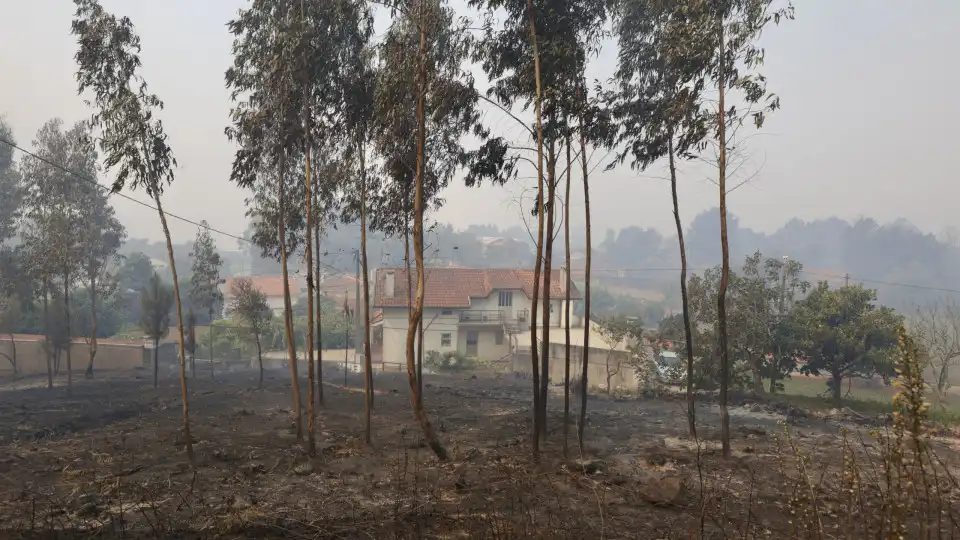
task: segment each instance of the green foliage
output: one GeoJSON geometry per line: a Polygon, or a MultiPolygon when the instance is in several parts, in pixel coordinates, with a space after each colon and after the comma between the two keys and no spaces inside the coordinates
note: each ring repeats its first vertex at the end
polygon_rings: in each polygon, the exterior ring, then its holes
{"type": "MultiPolygon", "coordinates": [[[[89,212],[86,206],[96,199],[89,194],[90,186],[83,182],[78,182],[67,173],[39,159],[28,156],[21,161],[21,173],[26,181],[23,245],[30,255],[30,267],[34,276],[43,284],[54,276],[75,275],[81,264],[81,242],[87,239],[82,235],[92,221],[84,214],[89,212]]],[[[38,130],[34,144],[35,154],[51,162],[67,165],[70,169],[95,178],[97,167],[97,155],[94,147],[89,143],[90,129],[85,123],[78,123],[68,130],[64,130],[62,120],[52,119],[38,130]]]]}
{"type": "Polygon", "coordinates": [[[208,314],[211,320],[222,310],[223,296],[218,286],[225,282],[219,275],[223,262],[216,248],[216,243],[209,231],[206,221],[201,221],[201,226],[198,230],[193,249],[190,255],[193,259],[190,295],[190,299],[193,304],[208,314]]]}
{"type": "Polygon", "coordinates": [[[857,285],[831,289],[826,282],[819,282],[805,300],[798,303],[797,308],[802,327],[809,337],[810,345],[802,372],[817,375],[823,372],[831,377],[829,384],[835,398],[839,398],[843,379],[850,377],[867,377],[878,375],[888,379],[895,374],[893,353],[897,343],[897,330],[904,322],[903,316],[888,307],[875,306],[876,292],[857,285]]]}
{"type": "Polygon", "coordinates": [[[469,357],[462,353],[455,351],[440,352],[435,350],[425,351],[423,362],[425,366],[430,370],[443,373],[469,371],[475,369],[478,364],[476,359],[469,357]]]}
{"type": "MultiPolygon", "coordinates": [[[[15,235],[20,224],[20,220],[24,211],[23,205],[27,187],[23,181],[23,177],[13,161],[13,147],[6,144],[0,143],[0,245],[15,235]]],[[[15,144],[16,142],[10,126],[4,119],[0,117],[0,140],[15,144]]]]}
{"type": "MultiPolygon", "coordinates": [[[[774,376],[779,379],[790,373],[796,366],[796,360],[806,354],[809,335],[804,329],[798,311],[791,309],[796,303],[796,297],[806,292],[810,284],[801,278],[803,265],[795,260],[765,259],[757,252],[747,258],[740,272],[730,272],[727,291],[728,341],[731,355],[751,376],[740,381],[754,380],[754,390],[760,392],[762,378],[774,376]]],[[[721,271],[717,267],[691,277],[688,286],[692,319],[701,329],[709,327],[710,331],[706,336],[695,337],[695,349],[699,340],[713,344],[712,334],[716,323],[716,303],[721,271]]],[[[678,337],[683,335],[682,326],[672,329],[678,337]]]]}
{"type": "Polygon", "coordinates": [[[148,286],[141,291],[140,297],[141,305],[140,328],[148,338],[155,341],[166,337],[169,331],[171,310],[174,304],[173,289],[164,284],[157,273],[153,273],[148,286]]]}
{"type": "Polygon", "coordinates": [[[234,281],[231,286],[231,302],[228,308],[228,314],[236,320],[239,326],[245,328],[258,344],[269,325],[272,317],[272,311],[267,304],[266,297],[260,290],[255,287],[249,278],[242,278],[234,281]]]}
{"type": "Polygon", "coordinates": [[[98,143],[108,169],[118,167],[112,187],[113,193],[122,190],[129,180],[132,189],[144,188],[151,197],[157,197],[173,181],[176,162],[171,151],[161,122],[154,114],[163,108],[162,100],[148,91],[147,84],[139,74],[141,44],[132,22],[126,17],[119,18],[105,11],[96,0],[73,0],[77,8],[71,28],[78,41],[78,49],[76,54],[78,93],[92,92],[92,99],[87,103],[96,109],[91,121],[92,126],[99,129],[98,143]]]}

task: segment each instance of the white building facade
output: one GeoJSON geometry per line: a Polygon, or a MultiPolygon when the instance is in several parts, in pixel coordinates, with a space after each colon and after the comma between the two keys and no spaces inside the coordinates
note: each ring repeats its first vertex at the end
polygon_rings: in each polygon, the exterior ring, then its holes
{"type": "MultiPolygon", "coordinates": [[[[519,335],[529,330],[532,323],[533,270],[517,270],[457,268],[427,268],[425,276],[425,298],[423,320],[423,350],[444,353],[455,351],[482,361],[505,360],[517,346],[519,335]]],[[[383,348],[383,362],[404,362],[408,323],[409,298],[415,295],[415,272],[410,277],[412,295],[405,291],[408,280],[405,268],[380,268],[375,275],[373,308],[382,310],[383,348]]],[[[549,325],[560,328],[563,322],[566,277],[563,271],[554,271],[551,276],[550,314],[549,325]]],[[[580,296],[574,285],[570,292],[571,301],[579,300],[580,296]]],[[[535,324],[542,326],[542,309],[535,324]]],[[[571,318],[571,326],[579,326],[579,321],[571,318]]]]}

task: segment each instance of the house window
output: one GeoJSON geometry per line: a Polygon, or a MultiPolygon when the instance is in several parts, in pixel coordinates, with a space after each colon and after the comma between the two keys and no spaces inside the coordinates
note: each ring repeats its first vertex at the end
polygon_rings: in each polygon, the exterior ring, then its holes
{"type": "Polygon", "coordinates": [[[442,310],[441,314],[446,316],[447,315],[452,315],[454,311],[450,310],[442,310]]]}
{"type": "Polygon", "coordinates": [[[452,343],[452,337],[451,333],[442,333],[441,336],[441,346],[444,347],[451,347],[452,343]]]}
{"type": "Polygon", "coordinates": [[[498,306],[501,307],[512,307],[512,291],[499,291],[498,306]]]}
{"type": "Polygon", "coordinates": [[[504,340],[504,333],[502,330],[498,330],[495,334],[495,344],[498,345],[502,345],[504,340]]]}

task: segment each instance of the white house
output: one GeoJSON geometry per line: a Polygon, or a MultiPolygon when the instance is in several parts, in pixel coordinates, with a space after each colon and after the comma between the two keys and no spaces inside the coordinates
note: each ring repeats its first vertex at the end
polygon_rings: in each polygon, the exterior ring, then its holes
{"type": "MultiPolygon", "coordinates": [[[[533,270],[453,268],[426,268],[425,273],[425,298],[423,320],[423,351],[455,351],[483,360],[499,360],[510,354],[517,343],[517,336],[530,329],[534,278],[533,270]]],[[[381,268],[376,271],[372,307],[382,310],[383,358],[385,362],[402,362],[405,356],[409,300],[415,292],[415,271],[411,272],[409,289],[407,271],[403,268],[381,268]]],[[[551,276],[549,326],[561,328],[566,279],[562,270],[554,270],[551,276]]],[[[580,295],[574,286],[570,292],[571,300],[580,300],[580,295]]],[[[542,309],[535,324],[542,326],[542,309]]]]}

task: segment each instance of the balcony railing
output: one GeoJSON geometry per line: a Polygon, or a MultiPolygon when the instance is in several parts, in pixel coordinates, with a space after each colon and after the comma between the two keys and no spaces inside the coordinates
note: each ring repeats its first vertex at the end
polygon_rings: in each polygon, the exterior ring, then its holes
{"type": "Polygon", "coordinates": [[[459,313],[459,321],[463,323],[494,323],[499,324],[503,322],[506,316],[504,310],[466,310],[459,313]]]}
{"type": "Polygon", "coordinates": [[[464,310],[459,313],[459,320],[461,323],[484,324],[523,323],[528,321],[529,317],[528,310],[519,310],[510,315],[503,310],[464,310]]]}

